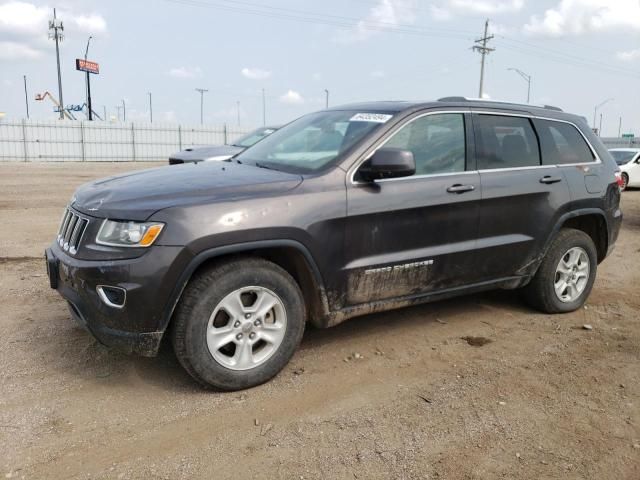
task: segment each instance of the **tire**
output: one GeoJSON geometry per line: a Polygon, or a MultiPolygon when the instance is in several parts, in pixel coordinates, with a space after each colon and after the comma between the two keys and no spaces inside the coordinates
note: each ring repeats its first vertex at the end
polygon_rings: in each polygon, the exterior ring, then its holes
{"type": "Polygon", "coordinates": [[[292,357],[303,336],[306,320],[306,309],[301,291],[294,279],[284,270],[275,264],[259,258],[245,258],[227,261],[196,274],[186,287],[176,311],[172,333],[172,341],[177,358],[186,371],[203,386],[228,391],[244,389],[259,385],[269,380],[282,370],[292,357]],[[271,303],[275,303],[273,307],[267,311],[271,303]]]}
{"type": "Polygon", "coordinates": [[[625,191],[627,189],[629,181],[629,177],[627,173],[625,172],[622,173],[623,184],[620,188],[621,191],[625,191]]]}
{"type": "Polygon", "coordinates": [[[523,290],[525,300],[532,306],[546,313],[562,313],[574,311],[583,306],[591,291],[596,277],[597,267],[597,254],[595,246],[590,236],[579,230],[566,228],[561,230],[553,241],[538,270],[532,280],[523,290]],[[577,254],[580,259],[575,269],[567,269],[567,261],[576,258],[577,254]],[[573,282],[572,274],[580,277],[575,286],[576,290],[570,289],[573,282]],[[570,280],[567,288],[563,290],[563,282],[566,278],[570,280]],[[586,277],[584,281],[584,265],[588,259],[586,277]],[[571,275],[560,271],[560,267],[564,271],[572,271],[571,275]],[[556,286],[562,291],[561,295],[556,292],[556,286]],[[559,265],[562,260],[564,265],[559,265]]]}

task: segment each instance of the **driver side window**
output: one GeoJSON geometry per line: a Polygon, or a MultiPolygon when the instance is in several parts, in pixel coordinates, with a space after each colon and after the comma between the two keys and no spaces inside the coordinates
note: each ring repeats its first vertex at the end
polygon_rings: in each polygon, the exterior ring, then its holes
{"type": "Polygon", "coordinates": [[[466,148],[464,114],[443,113],[423,116],[404,126],[385,143],[384,148],[396,148],[411,151],[414,156],[416,167],[415,175],[426,175],[461,172],[465,171],[466,148]]]}

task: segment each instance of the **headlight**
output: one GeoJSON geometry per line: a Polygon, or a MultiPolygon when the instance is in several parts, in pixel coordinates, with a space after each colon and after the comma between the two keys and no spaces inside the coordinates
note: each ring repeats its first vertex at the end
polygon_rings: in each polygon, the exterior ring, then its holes
{"type": "Polygon", "coordinates": [[[157,238],[164,227],[164,223],[152,222],[134,222],[130,221],[122,222],[109,220],[105,220],[102,225],[97,235],[96,242],[102,245],[125,247],[148,247],[152,245],[157,238]]]}

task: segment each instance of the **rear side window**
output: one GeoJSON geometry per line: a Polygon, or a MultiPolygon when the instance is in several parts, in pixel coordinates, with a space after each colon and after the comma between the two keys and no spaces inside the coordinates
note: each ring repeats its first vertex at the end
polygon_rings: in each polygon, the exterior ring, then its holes
{"type": "Polygon", "coordinates": [[[460,114],[434,114],[424,116],[413,120],[403,127],[386,142],[385,147],[399,148],[413,153],[416,165],[416,175],[424,175],[463,172],[465,168],[466,149],[464,116],[460,114]]]}
{"type": "Polygon", "coordinates": [[[567,123],[548,120],[543,120],[535,119],[534,123],[539,136],[542,153],[543,164],[548,165],[556,165],[582,163],[591,162],[595,161],[595,157],[580,132],[572,125],[567,123]]]}
{"type": "Polygon", "coordinates": [[[474,127],[476,143],[478,170],[526,167],[540,165],[540,156],[537,138],[529,118],[494,115],[474,115],[474,127]]]}

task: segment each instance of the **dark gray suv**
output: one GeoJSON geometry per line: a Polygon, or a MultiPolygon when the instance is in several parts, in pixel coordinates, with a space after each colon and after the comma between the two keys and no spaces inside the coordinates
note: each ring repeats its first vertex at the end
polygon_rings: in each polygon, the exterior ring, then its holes
{"type": "Polygon", "coordinates": [[[547,313],[571,312],[583,305],[592,288],[598,264],[612,251],[621,223],[619,174],[612,158],[581,117],[550,108],[451,98],[425,103],[381,102],[343,106],[311,114],[296,120],[229,161],[163,167],[100,180],[78,188],[65,212],[57,238],[46,252],[50,283],[68,302],[72,315],[104,344],[148,356],[155,355],[166,333],[171,338],[177,357],[186,370],[201,384],[231,391],[257,385],[278,374],[295,352],[307,323],[327,328],[355,316],[496,288],[519,289],[531,305],[547,313]]]}

